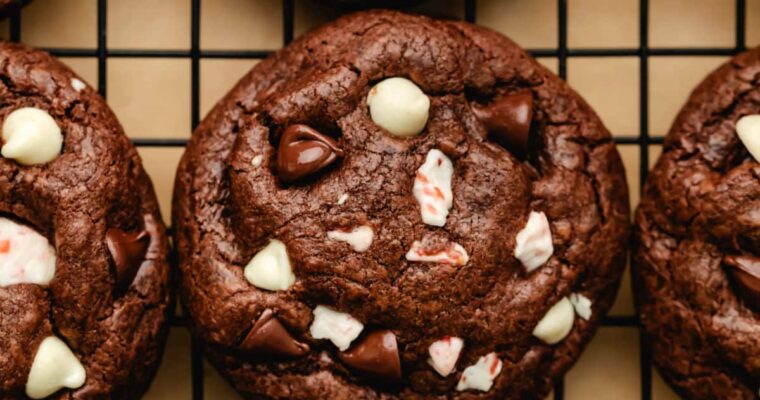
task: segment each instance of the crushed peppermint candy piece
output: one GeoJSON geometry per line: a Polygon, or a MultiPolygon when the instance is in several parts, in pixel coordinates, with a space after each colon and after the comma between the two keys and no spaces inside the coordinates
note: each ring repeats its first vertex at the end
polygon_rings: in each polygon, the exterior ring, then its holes
{"type": "Polygon", "coordinates": [[[55,249],[51,246],[46,238],[30,228],[6,218],[0,218],[0,287],[24,283],[28,283],[47,286],[54,277],[56,268],[56,258],[55,249]]]}
{"type": "Polygon", "coordinates": [[[342,229],[330,231],[327,234],[328,238],[331,240],[344,242],[348,244],[357,252],[364,252],[371,246],[373,239],[374,233],[371,227],[366,225],[362,225],[351,230],[342,230],[342,229]]]}
{"type": "Polygon", "coordinates": [[[422,219],[425,224],[441,227],[445,225],[446,219],[453,202],[452,186],[453,165],[449,158],[439,150],[433,149],[428,152],[424,164],[417,170],[413,188],[413,194],[420,206],[422,219]]]}
{"type": "Polygon", "coordinates": [[[503,364],[496,354],[492,352],[478,359],[477,363],[466,368],[463,373],[457,385],[456,390],[461,391],[472,389],[478,390],[486,392],[491,389],[495,377],[499,375],[502,369],[503,364]]]}
{"type": "Polygon", "coordinates": [[[349,197],[350,196],[346,193],[344,193],[338,198],[337,203],[338,205],[342,205],[345,204],[349,197]]]}
{"type": "Polygon", "coordinates": [[[457,361],[463,348],[464,342],[461,338],[457,337],[447,336],[442,339],[435,342],[430,345],[428,350],[430,356],[427,363],[439,374],[444,377],[448,376],[454,369],[457,361]]]}
{"type": "Polygon", "coordinates": [[[525,267],[528,273],[543,265],[550,258],[553,253],[553,246],[550,228],[548,220],[543,212],[539,212],[531,211],[527,222],[524,228],[517,234],[514,255],[525,267]]]}
{"type": "Polygon", "coordinates": [[[569,300],[578,315],[585,320],[589,320],[592,314],[592,304],[591,300],[586,297],[582,294],[578,293],[573,293],[569,295],[569,300]]]}
{"type": "Polygon", "coordinates": [[[336,311],[326,306],[319,305],[313,311],[314,319],[310,327],[310,333],[314,339],[329,339],[339,350],[344,351],[348,349],[352,341],[357,338],[365,326],[349,314],[336,311]]]}
{"type": "Polygon", "coordinates": [[[449,248],[444,250],[434,251],[425,248],[420,241],[414,241],[410,249],[406,255],[406,259],[410,261],[431,262],[442,263],[461,266],[466,265],[469,260],[469,257],[466,251],[460,244],[453,242],[449,243],[449,248]]]}

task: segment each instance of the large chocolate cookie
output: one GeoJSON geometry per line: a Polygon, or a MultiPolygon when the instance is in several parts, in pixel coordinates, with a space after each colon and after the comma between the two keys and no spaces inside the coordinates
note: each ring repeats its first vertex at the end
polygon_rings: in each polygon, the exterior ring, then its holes
{"type": "Polygon", "coordinates": [[[664,376],[678,392],[690,399],[756,399],[760,383],[760,163],[760,48],[737,56],[713,72],[696,88],[676,119],[666,139],[663,153],[647,180],[644,195],[636,216],[634,284],[638,311],[644,328],[652,340],[654,361],[664,376]]]}
{"type": "Polygon", "coordinates": [[[141,165],[140,157],[101,97],[65,66],[44,52],[0,41],[0,219],[0,395],[1,399],[43,398],[70,399],[91,398],[136,399],[146,390],[159,362],[165,340],[170,302],[168,244],[152,186],[141,165]]]}
{"type": "Polygon", "coordinates": [[[204,342],[208,358],[247,396],[255,398],[300,399],[541,398],[578,357],[613,300],[624,263],[629,209],[623,169],[611,137],[592,110],[570,89],[504,36],[472,25],[375,10],[344,17],[309,34],[257,65],[213,110],[194,133],[180,167],[175,190],[175,220],[182,277],[182,297],[194,333],[204,342]]]}

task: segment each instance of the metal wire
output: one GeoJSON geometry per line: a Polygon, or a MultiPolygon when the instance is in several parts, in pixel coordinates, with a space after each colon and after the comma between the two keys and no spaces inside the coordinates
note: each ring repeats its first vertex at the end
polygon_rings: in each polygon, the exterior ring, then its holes
{"type": "MultiPolygon", "coordinates": [[[[567,78],[567,60],[568,56],[567,37],[567,0],[558,0],[557,4],[558,32],[558,47],[556,52],[558,60],[558,74],[561,79],[566,80],[567,78]]],[[[562,400],[564,397],[564,377],[561,377],[555,382],[553,392],[555,400],[562,400]]]]}
{"type": "MultiPolygon", "coordinates": [[[[637,145],[639,152],[639,188],[643,187],[648,172],[650,144],[663,144],[663,136],[650,136],[648,103],[649,85],[649,58],[655,56],[730,56],[746,49],[746,0],[735,0],[736,18],[735,47],[677,48],[650,48],[648,35],[649,23],[649,0],[639,0],[639,46],[634,48],[572,49],[567,47],[567,0],[557,0],[558,48],[536,48],[527,50],[535,57],[558,59],[558,75],[565,80],[567,76],[567,62],[569,58],[591,57],[638,57],[640,67],[639,108],[640,118],[638,135],[627,131],[625,136],[613,136],[614,143],[621,145],[637,145]]],[[[191,0],[191,41],[190,50],[117,49],[109,49],[107,45],[107,0],[97,0],[97,48],[42,48],[55,56],[62,57],[82,57],[97,58],[98,90],[105,99],[107,92],[107,62],[109,58],[178,58],[189,59],[191,63],[191,125],[194,129],[200,121],[200,59],[262,59],[271,54],[274,49],[230,50],[204,50],[200,48],[201,17],[201,0],[191,0]]],[[[201,343],[193,339],[191,348],[192,400],[204,400],[204,368],[201,343]]],[[[648,400],[652,397],[652,377],[650,348],[645,336],[640,334],[640,355],[641,399],[648,400]]],[[[136,146],[150,148],[180,148],[186,146],[187,140],[168,137],[132,139],[136,146]]],[[[282,0],[283,43],[287,44],[294,39],[294,0],[282,0]]],[[[607,316],[602,321],[603,327],[638,327],[638,320],[635,315],[607,316]]],[[[21,41],[21,11],[10,17],[10,41],[21,41]]],[[[476,22],[477,0],[464,0],[465,21],[476,22]]],[[[565,383],[561,378],[554,386],[554,399],[563,400],[565,383]]],[[[186,327],[189,321],[183,316],[175,316],[172,321],[172,327],[186,327]]]]}

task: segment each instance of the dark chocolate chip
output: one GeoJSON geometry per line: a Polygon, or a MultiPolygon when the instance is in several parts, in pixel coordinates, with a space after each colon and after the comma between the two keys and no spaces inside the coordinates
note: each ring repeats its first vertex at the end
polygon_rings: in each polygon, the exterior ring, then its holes
{"type": "Polygon", "coordinates": [[[264,355],[288,357],[301,357],[307,354],[310,350],[308,345],[297,341],[292,337],[270,309],[266,309],[259,318],[250,330],[241,344],[241,349],[256,355],[264,355]]]}
{"type": "Polygon", "coordinates": [[[126,232],[117,228],[111,228],[107,230],[106,239],[106,243],[115,264],[117,287],[123,290],[130,286],[145,258],[150,240],[150,236],[147,230],[142,230],[138,232],[126,232]]]}
{"type": "Polygon", "coordinates": [[[277,163],[278,167],[278,175],[283,182],[290,183],[297,180],[315,173],[328,166],[343,156],[343,152],[332,138],[322,134],[309,126],[299,124],[289,126],[283,134],[279,144],[277,163]]]}
{"type": "Polygon", "coordinates": [[[749,307],[760,312],[760,258],[741,255],[743,256],[726,256],[723,261],[731,277],[739,295],[749,307]]]}
{"type": "Polygon", "coordinates": [[[370,333],[361,343],[354,346],[346,352],[339,353],[339,357],[342,362],[353,368],[386,381],[394,382],[401,380],[401,367],[396,338],[394,334],[389,330],[382,330],[370,333]]]}
{"type": "Polygon", "coordinates": [[[490,138],[511,152],[521,155],[527,153],[531,123],[533,116],[533,102],[531,92],[526,90],[497,98],[487,105],[483,105],[476,103],[472,103],[472,109],[475,115],[483,124],[490,138]]]}

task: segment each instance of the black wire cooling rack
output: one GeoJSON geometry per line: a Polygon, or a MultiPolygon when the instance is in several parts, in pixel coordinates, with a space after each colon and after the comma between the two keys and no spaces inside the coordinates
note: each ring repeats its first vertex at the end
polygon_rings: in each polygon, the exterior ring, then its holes
{"type": "MultiPolygon", "coordinates": [[[[558,59],[558,75],[566,80],[568,57],[638,57],[640,78],[639,95],[640,118],[638,135],[614,136],[615,144],[637,145],[639,149],[639,187],[643,186],[647,176],[649,163],[649,145],[663,143],[663,136],[651,136],[649,130],[648,95],[649,81],[648,77],[650,56],[729,56],[745,50],[746,0],[735,0],[735,45],[731,47],[687,48],[650,48],[648,35],[649,21],[649,0],[639,0],[639,46],[629,48],[575,49],[567,47],[567,16],[568,0],[557,0],[558,44],[556,48],[527,49],[534,57],[541,58],[551,57],[558,59]]],[[[107,92],[107,58],[181,58],[191,60],[191,125],[194,130],[200,119],[200,59],[262,59],[272,53],[275,49],[245,50],[202,50],[200,46],[200,32],[201,0],[191,0],[191,44],[189,50],[113,49],[107,47],[107,0],[97,0],[97,48],[42,48],[55,56],[97,58],[98,90],[105,99],[107,92]]],[[[204,369],[201,344],[193,339],[191,350],[192,400],[204,400],[204,369]]],[[[641,399],[648,400],[652,398],[652,382],[650,349],[645,336],[640,335],[640,365],[641,399]]],[[[293,40],[294,33],[294,0],[282,0],[283,40],[285,44],[293,40]]],[[[170,147],[181,148],[186,145],[188,139],[166,138],[137,138],[132,141],[139,147],[170,147]]],[[[635,327],[639,325],[636,315],[606,316],[601,323],[605,327],[635,327]]],[[[21,41],[21,12],[16,12],[10,19],[10,41],[21,41]]],[[[469,22],[476,22],[477,0],[464,0],[464,19],[469,22]]],[[[564,399],[564,381],[559,379],[554,388],[554,400],[564,399]]],[[[176,315],[171,326],[179,327],[188,325],[184,317],[176,315]]]]}

